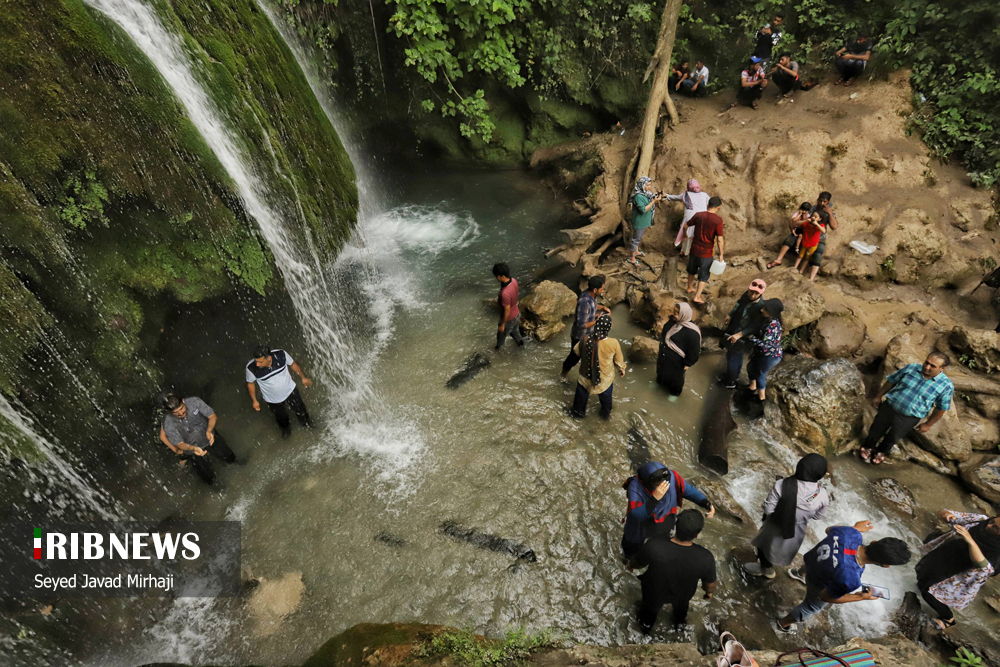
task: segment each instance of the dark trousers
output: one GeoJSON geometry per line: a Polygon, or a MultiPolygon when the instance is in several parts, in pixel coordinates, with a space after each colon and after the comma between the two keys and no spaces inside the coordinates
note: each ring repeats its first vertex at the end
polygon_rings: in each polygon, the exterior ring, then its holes
{"type": "Polygon", "coordinates": [[[888,453],[894,445],[920,422],[921,418],[899,414],[887,401],[883,399],[865,440],[863,447],[884,455],[888,453]]]}
{"type": "Polygon", "coordinates": [[[935,598],[928,590],[935,582],[929,582],[920,577],[919,570],[917,585],[923,599],[932,610],[936,612],[941,620],[948,621],[953,618],[953,613],[949,607],[935,598]]]}
{"type": "Polygon", "coordinates": [[[726,361],[727,367],[725,379],[725,385],[731,385],[736,384],[743,366],[745,348],[741,341],[730,346],[726,351],[726,361]]]}
{"type": "Polygon", "coordinates": [[[268,403],[267,405],[274,416],[280,428],[283,435],[287,437],[291,433],[289,407],[296,414],[302,426],[309,428],[313,426],[306,407],[297,387],[282,403],[268,403]]]}
{"type": "MultiPolygon", "coordinates": [[[[579,343],[581,339],[571,336],[571,340],[570,351],[563,364],[562,372],[565,376],[580,360],[580,356],[574,351],[575,346],[579,343]]],[[[998,325],[998,331],[1000,331],[1000,325],[998,325]]]]}
{"type": "Polygon", "coordinates": [[[801,87],[799,79],[780,70],[775,72],[772,78],[775,85],[777,85],[782,94],[786,94],[794,90],[800,89],[801,87]]]}
{"type": "MultiPolygon", "coordinates": [[[[578,383],[572,408],[572,416],[580,418],[585,416],[590,393],[583,385],[578,383]]],[[[606,390],[598,395],[601,408],[600,416],[604,419],[609,419],[612,410],[613,382],[606,390]]]]}
{"type": "Polygon", "coordinates": [[[237,458],[220,432],[214,430],[215,439],[214,444],[204,448],[209,453],[203,456],[187,454],[183,457],[199,477],[206,483],[210,485],[214,483],[216,476],[215,470],[209,458],[209,454],[214,457],[226,463],[234,463],[237,458]]]}
{"type": "Polygon", "coordinates": [[[835,65],[839,73],[845,79],[850,79],[859,76],[864,70],[865,66],[865,62],[852,59],[836,58],[835,65]]]}
{"type": "Polygon", "coordinates": [[[513,338],[518,346],[524,346],[524,340],[520,330],[519,322],[520,317],[519,315],[506,323],[502,331],[498,330],[497,335],[496,349],[500,349],[504,343],[508,335],[513,338]]]}
{"type": "Polygon", "coordinates": [[[752,106],[753,102],[760,99],[763,93],[763,89],[760,85],[745,87],[741,85],[738,89],[737,94],[737,98],[739,102],[747,106],[752,106]]]}
{"type": "Polygon", "coordinates": [[[757,548],[756,551],[758,561],[763,569],[773,568],[773,564],[769,560],[760,548],[757,548]]]}
{"type": "Polygon", "coordinates": [[[673,613],[673,623],[676,625],[683,625],[686,621],[689,608],[690,599],[680,600],[676,599],[672,600],[648,600],[644,593],[638,616],[639,623],[644,634],[649,634],[656,622],[659,612],[665,604],[671,604],[673,613]]]}

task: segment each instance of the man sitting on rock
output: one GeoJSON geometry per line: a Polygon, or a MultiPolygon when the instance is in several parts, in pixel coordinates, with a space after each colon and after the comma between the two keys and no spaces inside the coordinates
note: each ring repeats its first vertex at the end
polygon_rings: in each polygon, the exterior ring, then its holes
{"type": "Polygon", "coordinates": [[[954,390],[954,385],[942,371],[950,362],[949,356],[940,352],[932,352],[922,364],[909,364],[886,377],[885,381],[873,401],[878,410],[860,452],[862,460],[878,465],[885,461],[885,456],[900,439],[913,429],[920,433],[927,433],[951,407],[954,390]],[[930,413],[930,417],[924,423],[916,425],[930,413]]]}
{"type": "Polygon", "coordinates": [[[716,560],[708,549],[694,543],[704,526],[704,516],[698,510],[688,509],[677,515],[675,536],[671,538],[668,533],[650,538],[630,561],[630,566],[638,568],[649,567],[639,578],[642,585],[642,602],[639,613],[639,624],[644,634],[650,634],[661,608],[666,604],[671,604],[674,625],[683,625],[686,621],[690,600],[696,595],[699,580],[705,592],[704,598],[710,600],[716,589],[716,560]]]}
{"type": "Polygon", "coordinates": [[[870,521],[859,521],[853,527],[835,526],[826,529],[827,537],[804,555],[807,591],[805,599],[786,616],[776,622],[778,630],[787,633],[794,631],[794,624],[825,609],[830,604],[841,604],[876,599],[871,591],[862,586],[861,577],[867,564],[874,564],[885,568],[908,563],[911,555],[908,545],[898,538],[887,537],[864,546],[862,533],[870,531],[873,527],[870,521]]]}

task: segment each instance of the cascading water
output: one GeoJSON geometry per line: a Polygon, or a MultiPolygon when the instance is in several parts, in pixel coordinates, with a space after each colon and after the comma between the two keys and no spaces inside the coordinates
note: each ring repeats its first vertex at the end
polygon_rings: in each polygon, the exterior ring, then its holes
{"type": "MultiPolygon", "coordinates": [[[[45,461],[42,466],[50,469],[55,473],[51,478],[64,485],[72,492],[74,499],[83,504],[82,511],[83,515],[90,514],[93,519],[113,520],[117,518],[114,503],[103,496],[77,472],[78,466],[73,466],[61,456],[56,445],[39,433],[32,421],[15,408],[4,395],[0,393],[0,419],[6,422],[16,433],[7,433],[4,429],[0,429],[0,438],[21,438],[29,442],[44,455],[45,461]]],[[[8,443],[11,450],[16,450],[15,443],[8,443]]]]}
{"type": "MultiPolygon", "coordinates": [[[[275,258],[310,348],[312,372],[326,389],[331,412],[338,416],[330,426],[334,447],[322,446],[317,457],[350,453],[374,457],[380,469],[398,471],[406,466],[423,446],[419,434],[404,420],[396,418],[372,390],[371,368],[379,347],[351,333],[356,307],[338,286],[344,273],[353,278],[356,267],[322,267],[302,226],[286,217],[270,200],[270,191],[238,148],[239,144],[217,112],[203,86],[196,79],[180,39],[165,28],[155,11],[138,0],[86,0],[88,4],[118,24],[152,63],[180,101],[195,126],[232,179],[249,215],[256,221],[275,258]]],[[[368,285],[379,282],[374,265],[361,263],[368,285]]],[[[367,304],[382,319],[379,305],[367,304]]],[[[329,108],[323,106],[329,117],[333,117],[329,108]]]]}

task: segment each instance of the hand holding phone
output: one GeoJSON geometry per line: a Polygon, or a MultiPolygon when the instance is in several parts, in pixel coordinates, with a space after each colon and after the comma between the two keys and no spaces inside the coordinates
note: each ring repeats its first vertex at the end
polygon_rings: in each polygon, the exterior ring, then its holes
{"type": "Polygon", "coordinates": [[[862,589],[863,592],[871,594],[873,598],[879,598],[887,600],[890,600],[890,592],[888,588],[873,585],[863,584],[862,589]]]}

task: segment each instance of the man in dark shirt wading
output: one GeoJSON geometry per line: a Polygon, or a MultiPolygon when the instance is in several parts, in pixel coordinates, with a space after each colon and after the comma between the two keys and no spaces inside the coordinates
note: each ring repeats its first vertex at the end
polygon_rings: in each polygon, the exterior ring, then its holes
{"type": "Polygon", "coordinates": [[[172,393],[168,393],[163,397],[161,406],[165,413],[159,435],[161,441],[173,452],[181,458],[182,465],[189,462],[201,479],[211,485],[215,479],[215,471],[205,455],[210,452],[217,458],[227,463],[236,462],[236,457],[221,434],[216,430],[217,416],[213,409],[198,397],[181,398],[172,393]]]}
{"type": "Polygon", "coordinates": [[[561,376],[566,377],[569,372],[580,361],[580,357],[574,352],[575,346],[581,341],[583,337],[591,332],[598,316],[602,314],[610,314],[610,309],[603,305],[598,305],[595,299],[605,291],[606,279],[602,274],[588,278],[588,289],[581,293],[578,298],[574,323],[571,332],[571,339],[570,352],[563,364],[561,376]]]}
{"type": "Polygon", "coordinates": [[[714,556],[705,548],[694,544],[704,525],[704,516],[697,510],[689,509],[680,513],[676,520],[676,530],[673,539],[664,534],[648,539],[640,550],[630,561],[630,567],[649,567],[640,577],[642,585],[642,602],[639,613],[639,624],[644,634],[650,634],[660,610],[665,604],[672,604],[674,625],[683,625],[686,621],[690,600],[694,597],[700,580],[705,593],[705,599],[711,599],[716,588],[716,564],[714,556]]]}
{"type": "Polygon", "coordinates": [[[254,410],[259,411],[260,407],[256,394],[256,387],[260,388],[263,399],[274,416],[285,439],[291,435],[289,408],[293,409],[303,427],[312,428],[312,423],[306,407],[289,372],[289,368],[299,376],[304,387],[311,387],[313,383],[289,354],[281,349],[270,350],[267,346],[259,345],[253,352],[254,358],[246,365],[246,382],[254,410]]]}
{"type": "Polygon", "coordinates": [[[509,334],[520,348],[525,344],[520,329],[519,310],[518,306],[519,294],[519,289],[517,281],[511,277],[511,271],[507,263],[496,263],[493,267],[492,272],[500,284],[498,299],[499,320],[498,325],[495,350],[500,350],[509,334]]]}

